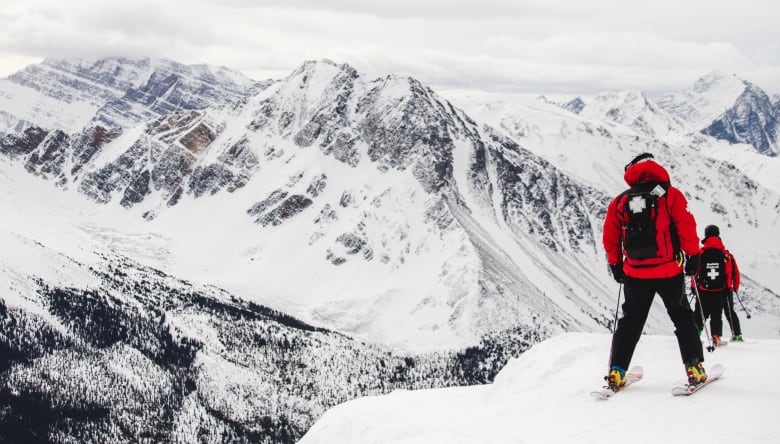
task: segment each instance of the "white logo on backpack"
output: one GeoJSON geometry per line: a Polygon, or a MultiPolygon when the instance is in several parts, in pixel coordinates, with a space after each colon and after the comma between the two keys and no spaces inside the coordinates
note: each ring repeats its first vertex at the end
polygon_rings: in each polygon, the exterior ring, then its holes
{"type": "Polygon", "coordinates": [[[707,262],[706,267],[708,269],[707,273],[706,273],[709,278],[709,279],[714,281],[720,274],[718,270],[719,268],[719,264],[715,263],[708,263],[707,262]]]}
{"type": "Polygon", "coordinates": [[[646,207],[646,201],[643,196],[637,195],[632,198],[629,202],[629,208],[632,213],[642,213],[646,207]]]}

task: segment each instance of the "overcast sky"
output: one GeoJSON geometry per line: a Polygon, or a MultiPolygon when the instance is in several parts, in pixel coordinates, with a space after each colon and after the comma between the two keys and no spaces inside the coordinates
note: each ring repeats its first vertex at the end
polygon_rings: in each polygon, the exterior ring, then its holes
{"type": "Polygon", "coordinates": [[[305,60],[327,58],[339,63],[349,63],[365,75],[378,76],[394,73],[410,75],[438,89],[479,89],[484,91],[551,94],[592,94],[615,89],[640,89],[651,95],[690,87],[696,79],[713,70],[723,70],[759,85],[772,95],[780,92],[780,1],[774,0],[373,0],[153,0],[0,0],[0,78],[46,58],[92,58],[106,56],[163,57],[189,64],[205,63],[233,68],[256,80],[284,77],[305,60]]]}

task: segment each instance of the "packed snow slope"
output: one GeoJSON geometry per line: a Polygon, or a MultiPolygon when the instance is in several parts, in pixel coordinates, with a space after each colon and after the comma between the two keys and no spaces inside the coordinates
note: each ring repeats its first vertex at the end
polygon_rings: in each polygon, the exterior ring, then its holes
{"type": "Polygon", "coordinates": [[[491,385],[415,391],[397,391],[381,397],[367,397],[348,402],[330,410],[304,436],[299,444],[400,443],[406,444],[461,443],[609,443],[613,442],[650,443],[777,443],[776,411],[780,397],[780,386],[763,383],[756,369],[772,369],[780,366],[780,341],[767,339],[731,344],[705,356],[707,367],[720,362],[727,370],[721,379],[690,397],[672,397],[671,388],[685,380],[674,336],[642,336],[632,363],[644,366],[645,378],[608,401],[593,400],[588,393],[602,385],[611,337],[607,334],[565,333],[540,343],[518,358],[511,360],[491,385]]]}

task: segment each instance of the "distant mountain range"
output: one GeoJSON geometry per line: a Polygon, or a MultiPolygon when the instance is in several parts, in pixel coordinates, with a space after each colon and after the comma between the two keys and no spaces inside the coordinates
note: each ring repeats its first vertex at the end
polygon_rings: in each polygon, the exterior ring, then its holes
{"type": "MultiPolygon", "coordinates": [[[[387,390],[481,383],[492,379],[508,358],[561,331],[607,331],[613,319],[617,293],[602,258],[601,225],[609,198],[624,188],[621,166],[635,154],[651,150],[687,195],[700,225],[717,223],[745,273],[741,293],[754,318],[753,335],[775,336],[780,307],[776,235],[780,212],[772,121],[778,105],[733,76],[709,74],[691,90],[654,101],[638,91],[614,92],[561,105],[538,100],[529,103],[439,94],[412,77],[392,75],[369,80],[350,66],[326,60],[305,62],[284,79],[255,83],[225,68],[189,67],[165,60],[102,59],[95,61],[44,61],[0,82],[0,114],[6,128],[0,142],[0,202],[6,210],[1,221],[0,286],[10,290],[0,301],[0,348],[8,358],[0,363],[1,425],[23,440],[191,440],[195,435],[222,442],[295,442],[325,409],[346,399],[387,390]],[[720,120],[723,128],[742,128],[734,140],[709,130],[720,120]],[[35,411],[47,411],[40,421],[29,423],[35,411]],[[746,143],[765,140],[767,150],[746,143]]],[[[669,332],[665,313],[657,307],[648,322],[649,332],[669,332]]]]}
{"type": "Polygon", "coordinates": [[[616,122],[633,128],[643,133],[657,137],[664,137],[670,132],[686,133],[697,132],[734,144],[748,144],[761,154],[776,157],[780,151],[778,136],[780,132],[780,117],[777,96],[773,100],[761,89],[749,82],[722,72],[712,72],[699,79],[692,88],[680,92],[663,95],[655,101],[650,100],[641,91],[623,91],[607,93],[587,102],[579,97],[563,104],[563,108],[582,115],[616,122]]]}
{"type": "Polygon", "coordinates": [[[80,131],[86,126],[99,125],[109,128],[129,127],[172,112],[206,108],[230,103],[242,97],[255,82],[235,71],[203,65],[189,66],[165,59],[149,59],[106,58],[93,60],[64,60],[48,59],[28,67],[0,81],[0,135],[22,132],[30,126],[38,126],[50,130],[60,130],[70,133],[80,131]]]}

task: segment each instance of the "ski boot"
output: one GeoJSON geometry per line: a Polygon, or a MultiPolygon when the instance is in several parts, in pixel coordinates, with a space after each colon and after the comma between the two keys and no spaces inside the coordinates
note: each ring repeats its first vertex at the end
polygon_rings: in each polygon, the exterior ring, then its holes
{"type": "Polygon", "coordinates": [[[616,392],[625,385],[626,381],[626,370],[618,366],[612,366],[609,375],[605,378],[608,383],[608,388],[615,392],[616,392]]]}
{"type": "Polygon", "coordinates": [[[713,335],[712,338],[713,345],[718,348],[721,344],[721,340],[720,336],[716,335],[713,335]]]}
{"type": "Polygon", "coordinates": [[[706,381],[707,377],[705,370],[701,361],[687,367],[687,373],[688,381],[689,385],[697,385],[706,381]]]}
{"type": "Polygon", "coordinates": [[[740,334],[741,335],[736,335],[732,336],[731,341],[734,342],[744,342],[742,335],[740,334]]]}

